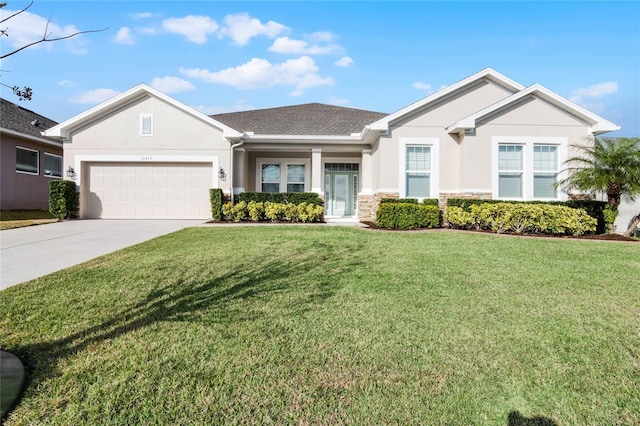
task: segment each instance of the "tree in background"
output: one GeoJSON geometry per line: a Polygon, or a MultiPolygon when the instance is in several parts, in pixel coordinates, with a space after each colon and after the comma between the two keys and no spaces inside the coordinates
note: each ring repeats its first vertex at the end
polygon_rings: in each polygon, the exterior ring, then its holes
{"type": "MultiPolygon", "coordinates": [[[[104,31],[109,28],[94,30],[79,31],[65,36],[51,38],[52,34],[49,30],[49,24],[52,19],[49,19],[44,29],[42,38],[15,49],[6,53],[0,53],[0,60],[13,55],[25,49],[42,43],[58,41],[71,38],[81,34],[104,31]]],[[[19,87],[21,86],[10,86],[0,82],[0,84],[11,89],[15,95],[19,97],[19,100],[32,100],[32,89],[27,86],[19,87]]],[[[33,0],[26,7],[1,20],[0,21],[0,38],[4,36],[9,37],[10,27],[5,27],[6,22],[29,9],[34,4],[33,0]]],[[[8,5],[6,2],[2,2],[0,5],[0,10],[8,5]]]]}
{"type": "MultiPolygon", "coordinates": [[[[613,233],[613,224],[618,214],[618,208],[624,196],[633,201],[640,195],[640,138],[595,138],[593,145],[574,145],[573,147],[580,152],[579,156],[570,158],[566,161],[568,177],[560,181],[558,185],[565,186],[569,189],[576,189],[580,191],[599,192],[606,194],[608,205],[605,209],[605,219],[608,225],[609,232],[613,233]]],[[[635,216],[624,235],[630,235],[640,223],[640,213],[635,216]]]]}

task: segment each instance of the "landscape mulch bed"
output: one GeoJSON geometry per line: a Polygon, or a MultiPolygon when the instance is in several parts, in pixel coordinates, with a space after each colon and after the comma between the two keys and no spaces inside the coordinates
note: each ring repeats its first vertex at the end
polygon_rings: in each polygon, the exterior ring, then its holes
{"type": "MultiPolygon", "coordinates": [[[[640,242],[639,240],[619,234],[591,234],[579,236],[561,236],[545,234],[499,234],[502,235],[506,235],[520,237],[547,238],[576,239],[583,239],[594,240],[611,241],[634,242],[640,242]]],[[[393,230],[381,228],[378,228],[374,222],[362,221],[363,224],[372,229],[387,231],[402,231],[406,232],[417,231],[425,231],[429,229],[401,230],[393,230]]],[[[493,232],[481,230],[454,230],[457,232],[471,232],[495,234],[493,232]]],[[[446,228],[437,228],[438,231],[449,230],[446,228]]]]}

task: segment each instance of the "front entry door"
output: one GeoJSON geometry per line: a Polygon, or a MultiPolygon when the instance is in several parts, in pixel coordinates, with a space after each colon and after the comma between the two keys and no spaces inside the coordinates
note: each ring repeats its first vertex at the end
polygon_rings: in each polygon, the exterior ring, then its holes
{"type": "Polygon", "coordinates": [[[357,195],[359,191],[359,164],[341,163],[327,163],[325,166],[325,214],[328,216],[353,216],[356,212],[356,205],[357,195]]]}

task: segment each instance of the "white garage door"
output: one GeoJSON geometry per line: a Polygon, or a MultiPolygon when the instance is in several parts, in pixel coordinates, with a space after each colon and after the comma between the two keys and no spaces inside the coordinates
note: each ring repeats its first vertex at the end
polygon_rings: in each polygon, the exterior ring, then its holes
{"type": "Polygon", "coordinates": [[[210,218],[209,190],[212,186],[213,176],[212,165],[208,163],[93,163],[88,165],[87,172],[84,198],[86,207],[84,217],[91,218],[191,219],[203,219],[210,218]]]}

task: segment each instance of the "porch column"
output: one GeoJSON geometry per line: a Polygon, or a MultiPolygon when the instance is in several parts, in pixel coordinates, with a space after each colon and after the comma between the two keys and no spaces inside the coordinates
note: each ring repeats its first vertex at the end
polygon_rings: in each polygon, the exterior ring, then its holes
{"type": "Polygon", "coordinates": [[[312,148],[312,153],[311,176],[311,191],[320,194],[318,195],[323,195],[322,187],[321,183],[322,179],[322,165],[321,158],[322,148],[312,148]]]}
{"type": "Polygon", "coordinates": [[[245,183],[245,175],[246,153],[244,148],[237,148],[234,152],[233,176],[232,178],[233,192],[235,196],[242,192],[245,192],[246,188],[245,183]]]}
{"type": "Polygon", "coordinates": [[[361,194],[367,195],[372,193],[372,182],[371,184],[372,176],[372,162],[371,149],[362,149],[362,167],[360,172],[361,186],[361,194]]]}

